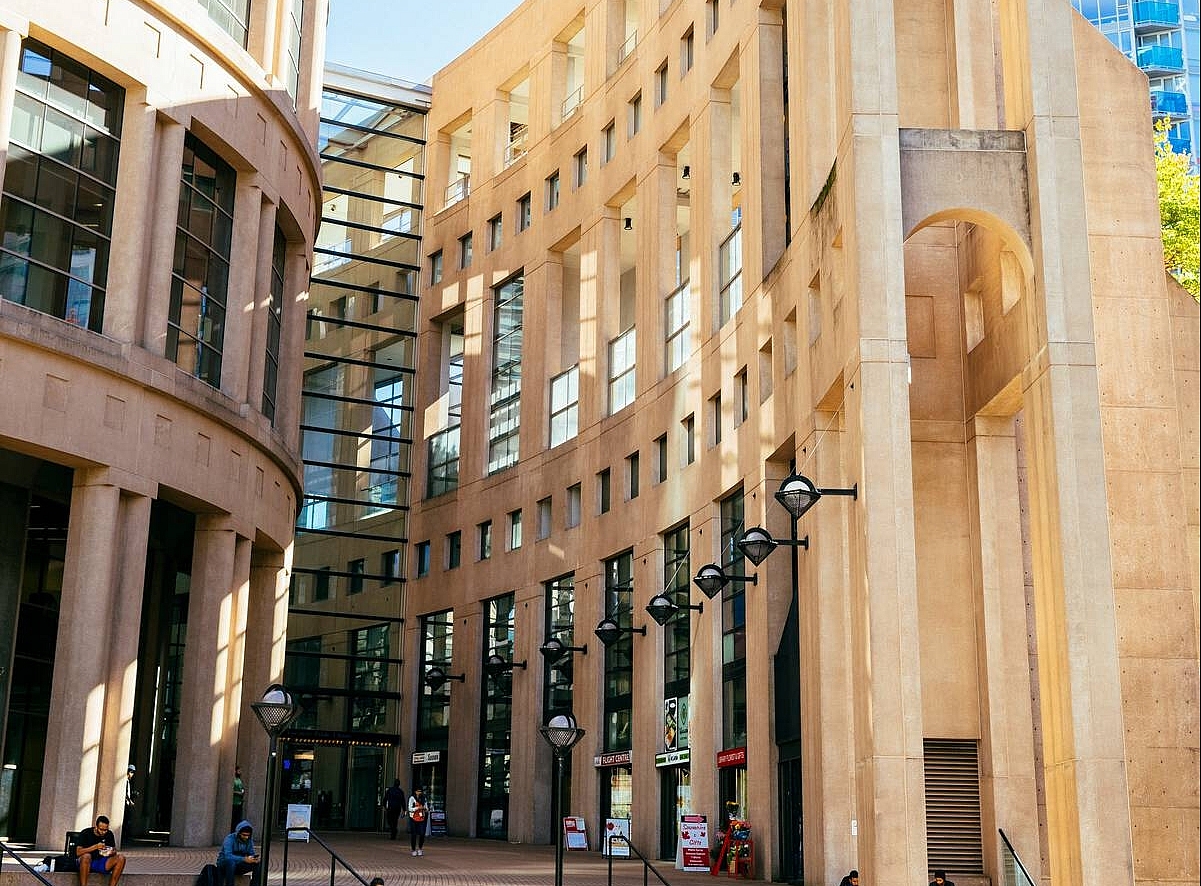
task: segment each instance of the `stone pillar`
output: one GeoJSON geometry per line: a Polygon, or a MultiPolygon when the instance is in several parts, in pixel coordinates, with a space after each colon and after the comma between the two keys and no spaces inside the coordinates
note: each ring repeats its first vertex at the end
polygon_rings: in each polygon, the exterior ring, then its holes
{"type": "Polygon", "coordinates": [[[108,814],[116,825],[123,819],[124,789],[137,670],[137,657],[146,546],[149,528],[150,498],[124,495],[107,470],[75,470],[53,685],[49,707],[55,712],[48,725],[37,842],[50,846],[57,845],[65,831],[89,826],[98,814],[108,814]]]}
{"type": "Polygon", "coordinates": [[[998,62],[993,24],[993,4],[988,0],[952,0],[947,4],[949,46],[951,53],[954,92],[951,102],[951,128],[992,130],[1000,128],[996,68],[998,62]]]}
{"type": "Polygon", "coordinates": [[[240,662],[234,663],[236,601],[240,590],[248,581],[249,557],[240,552],[238,534],[227,516],[203,514],[197,517],[184,663],[185,682],[182,692],[176,759],[177,784],[183,785],[190,778],[190,790],[176,790],[172,810],[172,843],[185,846],[211,845],[217,835],[212,829],[217,817],[218,790],[215,780],[223,776],[222,761],[230,721],[236,722],[237,713],[229,694],[229,680],[241,672],[240,662]]]}
{"type": "Polygon", "coordinates": [[[161,115],[157,120],[152,205],[150,212],[150,252],[143,290],[146,294],[142,345],[154,355],[165,356],[167,326],[174,256],[184,143],[186,128],[176,121],[161,115]]]}
{"type": "MultiPolygon", "coordinates": [[[[264,200],[256,177],[239,174],[236,187],[224,334],[222,342],[221,390],[237,402],[247,402],[250,351],[253,334],[252,327],[260,300],[265,298],[265,292],[257,286],[261,280],[259,268],[263,252],[260,224],[264,200]]],[[[267,277],[269,281],[271,242],[269,235],[267,246],[267,277]]],[[[259,402],[250,404],[256,411],[261,408],[261,396],[259,402]]]]}
{"type": "Polygon", "coordinates": [[[637,342],[638,390],[647,390],[663,377],[665,370],[665,298],[675,290],[675,246],[677,231],[676,198],[676,169],[674,159],[659,154],[658,161],[639,182],[637,191],[641,218],[636,232],[639,269],[645,269],[638,278],[637,342]]]}
{"type": "Polygon", "coordinates": [[[299,428],[302,410],[302,394],[308,301],[309,282],[311,269],[308,248],[303,242],[288,242],[285,269],[284,302],[282,306],[278,383],[277,382],[275,428],[290,447],[299,448],[299,428]]]}
{"type": "MultiPolygon", "coordinates": [[[[618,333],[617,305],[620,289],[620,209],[605,205],[602,215],[591,228],[585,229],[581,242],[579,401],[581,415],[607,415],[608,341],[618,333]]],[[[527,530],[533,532],[533,524],[527,530]]]]}
{"type": "Polygon", "coordinates": [[[780,11],[761,8],[757,11],[759,19],[739,68],[748,74],[743,80],[740,137],[744,147],[741,159],[743,221],[743,281],[748,293],[774,266],[783,253],[786,239],[785,208],[785,150],[789,148],[784,127],[783,66],[783,30],[780,11]]]}
{"type": "Polygon", "coordinates": [[[0,22],[0,182],[4,177],[4,171],[10,139],[15,90],[21,52],[22,35],[18,31],[9,29],[4,22],[0,22]]]}
{"type": "MultiPolygon", "coordinates": [[[[262,411],[266,352],[268,337],[269,315],[272,304],[274,241],[276,226],[276,207],[263,197],[259,212],[257,238],[257,252],[253,290],[248,301],[253,307],[250,323],[248,357],[246,368],[246,402],[251,410],[262,411]]],[[[286,286],[282,298],[287,298],[286,286]]],[[[282,347],[282,326],[280,343],[282,347]]]]}
{"type": "Polygon", "coordinates": [[[277,59],[283,52],[280,42],[280,0],[258,0],[250,5],[250,13],[246,49],[272,79],[276,79],[277,59]]]}
{"type": "Polygon", "coordinates": [[[718,291],[719,287],[718,258],[720,244],[730,232],[730,186],[732,172],[730,150],[732,111],[728,92],[711,91],[710,99],[697,118],[691,178],[697,211],[692,213],[693,271],[690,277],[692,285],[692,324],[694,341],[705,342],[719,328],[718,291]]]}
{"type": "Polygon", "coordinates": [[[1029,864],[1040,859],[1031,696],[1015,428],[1012,418],[976,416],[968,449],[974,520],[972,531],[977,548],[975,583],[981,603],[977,624],[977,642],[981,651],[979,683],[982,689],[981,798],[985,857],[1000,869],[997,828],[1002,826],[1020,856],[1029,864]]]}

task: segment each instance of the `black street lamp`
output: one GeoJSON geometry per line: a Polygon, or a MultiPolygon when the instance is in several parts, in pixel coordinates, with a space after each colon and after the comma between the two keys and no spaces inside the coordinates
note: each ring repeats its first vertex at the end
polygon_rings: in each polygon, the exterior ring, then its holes
{"type": "Polygon", "coordinates": [[[577,652],[587,655],[587,645],[577,646],[567,645],[557,638],[551,637],[544,642],[539,648],[539,652],[547,662],[553,663],[558,661],[566,655],[577,652]]]}
{"type": "Polygon", "coordinates": [[[779,546],[799,547],[809,549],[809,542],[808,535],[802,538],[782,539],[773,538],[766,530],[760,527],[754,527],[745,531],[735,544],[752,565],[758,566],[779,546]]]}
{"type": "Polygon", "coordinates": [[[622,635],[628,633],[646,635],[646,629],[645,625],[636,628],[632,627],[626,628],[621,627],[614,619],[607,617],[594,628],[594,633],[606,648],[619,640],[622,635]]]}
{"type": "Polygon", "coordinates": [[[455,675],[447,673],[444,668],[435,665],[428,668],[425,677],[425,683],[432,691],[436,691],[449,681],[457,681],[465,684],[465,675],[461,674],[455,675]]]}
{"type": "Polygon", "coordinates": [[[552,829],[555,834],[555,886],[563,886],[563,856],[564,856],[561,807],[561,796],[564,760],[569,752],[585,735],[585,730],[579,728],[573,716],[569,714],[562,714],[554,717],[546,724],[539,727],[539,731],[553,749],[555,763],[553,815],[552,829]]]}
{"type": "Polygon", "coordinates": [[[793,473],[783,481],[775,494],[775,498],[798,520],[825,495],[849,496],[857,501],[857,483],[849,488],[819,488],[808,478],[803,475],[793,473]]]}
{"type": "Polygon", "coordinates": [[[661,626],[665,626],[679,611],[694,610],[699,613],[703,611],[703,602],[694,605],[690,604],[682,606],[663,593],[654,596],[645,608],[654,621],[661,626]]]}
{"type": "Polygon", "coordinates": [[[264,819],[260,875],[260,882],[265,886],[269,879],[270,844],[275,814],[276,791],[275,786],[279,737],[300,712],[300,708],[289,691],[280,684],[272,684],[264,693],[260,701],[251,703],[251,707],[270,739],[265,786],[264,819]]]}
{"type": "Polygon", "coordinates": [[[741,575],[728,575],[718,564],[707,564],[700,569],[693,580],[699,589],[710,599],[714,598],[730,581],[738,581],[758,585],[758,574],[749,576],[741,575]]]}
{"type": "Polygon", "coordinates": [[[494,679],[499,678],[502,674],[512,671],[517,668],[524,669],[528,668],[525,660],[518,662],[509,661],[493,651],[484,661],[483,667],[487,675],[494,679]]]}

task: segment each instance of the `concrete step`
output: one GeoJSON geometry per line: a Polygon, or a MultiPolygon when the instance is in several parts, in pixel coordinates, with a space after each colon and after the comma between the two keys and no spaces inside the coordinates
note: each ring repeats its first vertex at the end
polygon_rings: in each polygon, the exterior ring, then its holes
{"type": "MultiPolygon", "coordinates": [[[[120,879],[120,883],[139,886],[195,886],[198,872],[189,874],[183,873],[131,873],[127,871],[120,879]]],[[[10,869],[7,865],[0,875],[0,886],[37,886],[38,882],[31,874],[22,869],[10,869]]],[[[70,872],[43,872],[42,876],[55,886],[79,886],[77,874],[70,872]]],[[[87,886],[107,886],[110,878],[106,875],[90,874],[87,886]]]]}

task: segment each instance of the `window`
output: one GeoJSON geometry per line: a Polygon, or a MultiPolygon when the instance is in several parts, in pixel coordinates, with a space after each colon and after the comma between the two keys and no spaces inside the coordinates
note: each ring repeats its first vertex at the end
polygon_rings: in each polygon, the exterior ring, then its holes
{"type": "Polygon", "coordinates": [[[696,458],[696,448],[695,419],[694,415],[690,414],[682,421],[685,447],[685,465],[694,463],[696,458]]]}
{"type": "Polygon", "coordinates": [[[734,426],[738,427],[747,420],[749,413],[749,388],[747,367],[744,366],[735,376],[734,380],[735,386],[735,417],[734,426]]]}
{"type": "Polygon", "coordinates": [[[332,570],[328,567],[321,567],[314,576],[314,602],[321,602],[326,601],[330,598],[331,582],[331,574],[332,570]]]}
{"type": "MultiPolygon", "coordinates": [[[[448,740],[450,723],[451,682],[447,681],[436,687],[422,682],[417,692],[417,746],[445,747],[448,740]]],[[[421,641],[417,672],[423,676],[432,668],[437,667],[449,674],[452,670],[453,653],[454,615],[453,610],[448,609],[421,617],[421,641]]]]}
{"type": "Polygon", "coordinates": [[[719,17],[718,0],[706,0],[706,14],[707,32],[708,36],[712,36],[717,30],[719,26],[719,17]]]}
{"type": "Polygon", "coordinates": [[[522,513],[519,509],[508,514],[508,551],[520,549],[522,545],[522,513]]]}
{"type": "Polygon", "coordinates": [[[614,158],[616,151],[616,136],[615,121],[611,119],[602,131],[602,137],[603,151],[602,160],[606,163],[610,161],[614,158]]]}
{"type": "Polygon", "coordinates": [[[611,645],[605,647],[603,652],[604,690],[604,726],[603,747],[604,751],[627,750],[631,749],[633,673],[633,600],[635,596],[633,582],[633,553],[628,551],[604,562],[605,600],[605,617],[615,622],[623,631],[611,645]]]}
{"type": "MultiPolygon", "coordinates": [[[[721,592],[722,666],[722,725],[723,747],[731,748],[744,746],[747,736],[746,631],[745,582],[730,582],[721,592]]],[[[744,529],[744,493],[739,489],[720,502],[721,551],[722,555],[719,565],[730,574],[743,574],[743,555],[734,542],[744,529]]]]}
{"type": "Polygon", "coordinates": [[[611,509],[611,470],[607,468],[597,473],[598,514],[603,514],[608,513],[611,509]]]}
{"type": "Polygon", "coordinates": [[[566,528],[573,528],[579,526],[581,519],[582,497],[581,485],[578,483],[571,486],[567,489],[566,528]]]}
{"type": "Polygon", "coordinates": [[[667,435],[663,434],[654,441],[655,453],[655,480],[660,483],[665,482],[668,475],[668,454],[667,435]]]}
{"type": "Polygon", "coordinates": [[[451,427],[433,434],[429,439],[428,446],[426,492],[429,499],[458,488],[460,453],[460,426],[456,424],[451,427]]]}
{"type": "Polygon", "coordinates": [[[724,324],[741,308],[743,299],[741,275],[742,268],[741,227],[739,223],[719,247],[719,293],[720,323],[724,324]]]}
{"type": "Polygon", "coordinates": [[[670,373],[681,367],[686,361],[691,349],[690,324],[691,296],[689,283],[686,281],[665,299],[665,346],[667,371],[670,373]]]}
{"type": "Polygon", "coordinates": [[[609,344],[609,414],[615,414],[634,401],[636,386],[636,330],[631,328],[614,339],[609,344]]]}
{"type": "Polygon", "coordinates": [[[517,200],[518,213],[517,228],[518,232],[525,231],[530,227],[532,219],[532,195],[528,192],[517,200]]]}
{"type": "Polygon", "coordinates": [[[28,38],[21,43],[11,127],[11,136],[0,204],[0,297],[96,332],[102,331],[124,97],[123,90],[97,73],[34,40],[28,38]]]}
{"type": "Polygon", "coordinates": [[[400,578],[401,570],[401,557],[399,549],[392,549],[381,554],[380,571],[382,577],[381,582],[382,585],[389,585],[393,584],[400,578]]]}
{"type": "Polygon", "coordinates": [[[441,282],[443,278],[443,250],[439,250],[429,256],[430,270],[430,280],[431,284],[437,284],[441,282]]]}
{"type": "Polygon", "coordinates": [[[680,64],[682,77],[690,71],[694,64],[695,46],[694,29],[690,26],[685,33],[681,40],[681,53],[680,64]]]}
{"type": "Polygon", "coordinates": [[[560,199],[560,178],[559,171],[557,170],[545,179],[546,211],[552,211],[559,205],[560,199]]]}
{"type": "Polygon", "coordinates": [[[667,100],[668,94],[668,63],[665,59],[656,70],[654,78],[655,94],[655,103],[656,107],[660,106],[667,100]]]}
{"type": "Polygon", "coordinates": [[[415,549],[415,560],[416,576],[419,578],[429,575],[431,562],[431,546],[429,541],[423,541],[416,544],[415,549]]]}
{"type": "Polygon", "coordinates": [[[549,497],[540,500],[536,503],[537,513],[537,523],[538,539],[542,540],[550,537],[552,526],[552,499],[549,497]]]}
{"type": "Polygon", "coordinates": [[[246,49],[249,26],[248,27],[251,0],[199,0],[200,5],[205,9],[210,19],[237,41],[240,46],[246,49]]]}
{"type": "Polygon", "coordinates": [[[519,454],[520,399],[523,349],[523,306],[524,278],[520,275],[494,288],[495,305],[494,311],[492,369],[490,400],[489,444],[487,470],[492,474],[516,464],[519,454]]]}
{"type": "MultiPolygon", "coordinates": [[[[544,637],[557,640],[565,647],[575,646],[574,633],[574,574],[567,574],[546,583],[544,637]]],[[[572,655],[567,653],[557,659],[546,659],[544,665],[544,723],[556,714],[571,712],[573,707],[573,678],[572,655]]]]}
{"type": "Polygon", "coordinates": [[[642,114],[642,95],[640,90],[628,101],[628,137],[632,138],[641,130],[642,114]]]}
{"type": "Polygon", "coordinates": [[[709,400],[710,438],[710,445],[713,446],[719,445],[722,441],[722,398],[720,392],[713,395],[709,400]]]}
{"type": "Polygon", "coordinates": [[[365,559],[359,558],[348,562],[348,594],[352,595],[360,593],[364,590],[364,577],[366,569],[365,559]]]}
{"type": "Polygon", "coordinates": [[[573,180],[574,187],[579,188],[587,181],[588,169],[588,151],[586,146],[577,152],[573,158],[573,180]]]}
{"type": "MultiPolygon", "coordinates": [[[[477,836],[504,840],[508,834],[508,814],[510,802],[510,767],[512,746],[513,672],[511,668],[488,672],[481,685],[482,703],[478,791],[477,836]]],[[[509,593],[485,602],[483,650],[488,657],[496,656],[503,662],[512,663],[514,659],[515,627],[515,593],[509,593]]]]}
{"type": "Polygon", "coordinates": [[[640,458],[638,452],[634,452],[626,458],[627,478],[628,482],[627,489],[627,495],[628,499],[632,500],[637,498],[639,494],[640,478],[640,458]]]}
{"type": "Polygon", "coordinates": [[[169,304],[166,355],[182,369],[215,387],[220,387],[221,367],[231,247],[236,176],[234,170],[189,132],[185,138],[171,295],[169,304]]]}
{"type": "Polygon", "coordinates": [[[491,558],[492,554],[492,521],[485,521],[477,525],[477,560],[487,560],[491,558]]]}
{"type": "Polygon", "coordinates": [[[680,608],[664,627],[663,639],[664,645],[664,701],[677,700],[689,694],[691,665],[690,656],[691,612],[687,607],[691,605],[690,592],[690,551],[689,524],[686,523],[662,535],[664,566],[662,581],[663,593],[680,608]]]}
{"type": "Polygon", "coordinates": [[[265,346],[262,403],[262,414],[274,423],[279,371],[279,362],[285,282],[286,241],[280,228],[276,226],[272,256],[270,291],[267,307],[267,338],[265,346]]]}
{"type": "Polygon", "coordinates": [[[499,214],[488,220],[488,246],[490,251],[495,251],[501,247],[503,238],[503,216],[499,214]]]}
{"type": "Polygon", "coordinates": [[[459,238],[460,252],[459,269],[465,269],[469,268],[472,262],[473,254],[473,236],[471,231],[459,238]]]}
{"type": "Polygon", "coordinates": [[[462,543],[462,535],[461,531],[456,531],[449,533],[446,537],[446,569],[456,569],[461,565],[462,543]]]}
{"type": "Polygon", "coordinates": [[[576,436],[578,432],[578,411],[579,393],[577,364],[554,378],[550,381],[550,447],[552,448],[576,436]]]}

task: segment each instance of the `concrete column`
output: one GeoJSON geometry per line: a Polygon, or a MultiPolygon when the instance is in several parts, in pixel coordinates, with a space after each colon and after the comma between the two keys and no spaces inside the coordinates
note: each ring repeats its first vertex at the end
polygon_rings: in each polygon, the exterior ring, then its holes
{"type": "Polygon", "coordinates": [[[296,99],[296,107],[300,122],[305,131],[311,133],[316,132],[319,122],[323,73],[324,54],[322,50],[326,43],[328,4],[316,0],[305,0],[302,15],[302,36],[300,66],[296,99]]]}
{"type": "MultiPolygon", "coordinates": [[[[266,294],[258,285],[261,280],[260,265],[263,259],[260,224],[264,204],[262,191],[257,183],[240,174],[236,186],[224,334],[222,342],[221,390],[238,402],[247,402],[248,384],[248,364],[253,334],[252,327],[260,299],[266,294]]],[[[270,275],[271,239],[268,235],[266,249],[267,259],[266,275],[270,275]]],[[[256,410],[261,408],[261,400],[250,404],[256,410]]]]}
{"type": "Polygon", "coordinates": [[[281,52],[279,42],[280,22],[280,0],[259,0],[251,4],[246,49],[272,79],[276,77],[277,59],[281,52]]]}
{"type": "Polygon", "coordinates": [[[157,120],[152,205],[149,213],[150,249],[143,291],[146,293],[142,345],[153,354],[165,355],[166,337],[176,234],[183,151],[186,128],[178,122],[160,115],[157,120]]]}
{"type": "MultiPolygon", "coordinates": [[[[156,212],[156,191],[146,185],[147,172],[154,168],[156,143],[156,111],[146,100],[145,90],[127,91],[121,131],[120,156],[112,232],[152,230],[154,224],[171,219],[170,230],[174,234],[174,216],[158,215],[153,222],[152,217],[156,212]]],[[[144,320],[150,302],[166,303],[169,290],[153,290],[148,286],[146,273],[154,236],[118,236],[111,241],[103,326],[104,334],[121,342],[140,344],[144,341],[144,320]]]]}
{"type": "Polygon", "coordinates": [[[22,36],[20,32],[7,28],[4,23],[0,23],[0,183],[3,180],[11,133],[13,102],[20,59],[22,36]]]}
{"type": "Polygon", "coordinates": [[[730,232],[731,161],[730,148],[732,112],[728,93],[713,93],[697,119],[691,175],[697,210],[692,213],[693,264],[691,273],[694,341],[705,342],[719,327],[718,291],[719,287],[718,256],[721,242],[730,232]]]}
{"type": "Polygon", "coordinates": [[[1023,566],[1017,454],[1013,419],[977,415],[968,449],[970,461],[975,525],[971,526],[977,551],[975,583],[981,604],[977,625],[977,642],[983,653],[979,662],[982,695],[981,790],[985,856],[1000,868],[997,828],[1002,826],[1021,857],[1029,864],[1040,858],[1034,747],[1023,566]]]}
{"type": "Polygon", "coordinates": [[[1000,129],[996,68],[998,61],[996,53],[996,35],[993,28],[993,13],[991,0],[949,0],[947,6],[954,93],[951,104],[951,125],[954,129],[1000,129]]]}
{"type": "Polygon", "coordinates": [[[617,319],[620,267],[620,209],[606,205],[602,216],[583,235],[581,242],[580,329],[580,420],[582,426],[596,417],[607,415],[608,341],[619,332],[617,319]]]}
{"type": "MultiPolygon", "coordinates": [[[[264,195],[259,212],[254,286],[250,301],[254,310],[250,313],[248,357],[246,368],[246,403],[255,411],[262,410],[266,351],[268,336],[269,315],[272,303],[274,240],[276,225],[276,208],[264,195]]],[[[287,297],[286,286],[283,298],[287,297]]]]}
{"type": "Polygon", "coordinates": [[[743,281],[748,294],[775,264],[783,253],[786,239],[785,218],[785,148],[783,81],[783,28],[779,10],[759,8],[759,22],[747,45],[740,67],[745,73],[740,122],[743,148],[741,163],[743,210],[743,281]]]}
{"type": "Polygon", "coordinates": [[[172,843],[182,846],[212,845],[218,788],[215,783],[221,772],[221,755],[230,703],[226,680],[230,668],[235,598],[245,577],[236,575],[238,538],[235,530],[226,516],[201,514],[197,516],[184,662],[185,683],[182,692],[175,767],[181,786],[188,783],[183,780],[191,777],[190,790],[175,790],[172,812],[172,843]]]}
{"type": "Polygon", "coordinates": [[[282,308],[278,382],[276,394],[276,407],[275,428],[290,447],[299,447],[299,429],[302,407],[302,394],[308,302],[309,281],[311,268],[307,246],[300,242],[289,242],[285,270],[285,288],[282,308]]]}
{"type": "Polygon", "coordinates": [[[638,265],[643,271],[638,278],[637,342],[638,388],[645,391],[664,376],[666,366],[665,348],[665,298],[675,290],[675,245],[677,230],[676,203],[676,169],[674,159],[660,154],[657,162],[638,183],[638,203],[641,211],[637,233],[638,265]]]}

